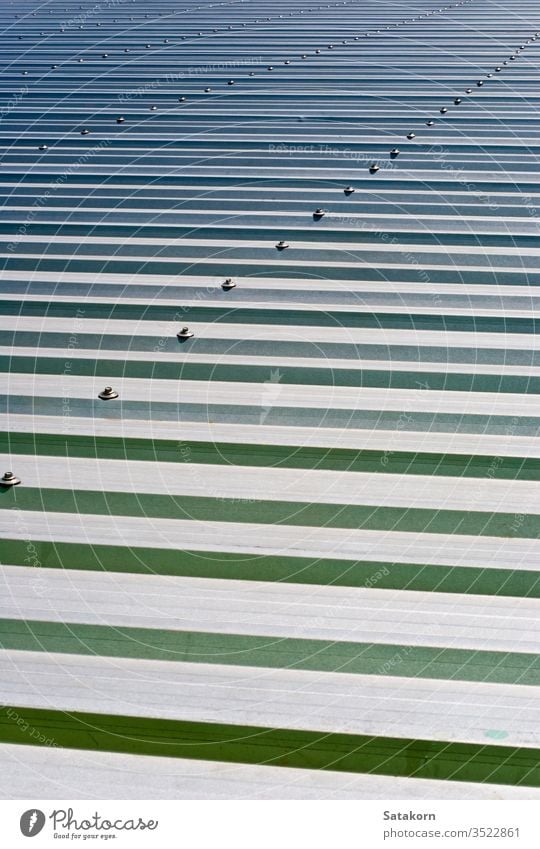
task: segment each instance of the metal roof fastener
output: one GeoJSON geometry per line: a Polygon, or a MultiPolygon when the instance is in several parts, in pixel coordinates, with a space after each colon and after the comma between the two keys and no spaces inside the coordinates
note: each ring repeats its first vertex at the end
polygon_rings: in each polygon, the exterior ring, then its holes
{"type": "Polygon", "coordinates": [[[478,81],[477,81],[476,85],[479,87],[483,86],[483,82],[484,81],[480,80],[478,81]]]}
{"type": "Polygon", "coordinates": [[[125,118],[121,116],[116,118],[116,123],[120,124],[125,122],[125,118]]]}
{"type": "Polygon", "coordinates": [[[85,128],[80,131],[80,134],[83,135],[89,134],[90,130],[85,128]]]}
{"type": "Polygon", "coordinates": [[[439,110],[441,114],[445,114],[448,110],[447,107],[443,107],[439,110]]]}
{"type": "Polygon", "coordinates": [[[237,284],[234,282],[232,278],[227,278],[222,284],[222,289],[227,290],[229,290],[235,288],[237,284]]]}
{"type": "Polygon", "coordinates": [[[355,188],[352,187],[352,186],[348,186],[344,189],[344,193],[347,195],[351,194],[355,192],[355,188]]]}
{"type": "Polygon", "coordinates": [[[229,80],[228,83],[228,85],[233,85],[235,84],[235,80],[229,80]]]}
{"type": "Polygon", "coordinates": [[[376,173],[380,168],[378,164],[376,163],[372,163],[369,167],[370,174],[371,173],[376,173]]]}
{"type": "Polygon", "coordinates": [[[322,208],[318,208],[313,212],[313,217],[317,219],[322,218],[325,214],[325,210],[322,208]]]}
{"type": "Polygon", "coordinates": [[[184,326],[177,334],[177,338],[182,339],[186,339],[190,338],[194,336],[194,333],[188,328],[190,327],[184,326]]]}
{"type": "Polygon", "coordinates": [[[435,122],[432,120],[428,120],[426,123],[427,126],[433,126],[435,122]]]}
{"type": "Polygon", "coordinates": [[[467,88],[465,91],[465,93],[469,93],[468,94],[472,92],[472,89],[471,88],[467,88]]]}
{"type": "Polygon", "coordinates": [[[289,244],[283,240],[280,240],[276,245],[275,247],[279,250],[282,250],[289,247],[289,244]]]}
{"type": "Polygon", "coordinates": [[[390,152],[390,156],[395,157],[397,157],[398,156],[400,152],[399,148],[393,148],[390,152]]]}
{"type": "Polygon", "coordinates": [[[20,484],[21,480],[15,476],[13,472],[9,471],[10,472],[5,472],[0,480],[0,484],[4,487],[11,487],[20,484]]]}
{"type": "Polygon", "coordinates": [[[415,138],[415,133],[413,132],[409,132],[406,137],[411,140],[411,139],[415,138]]]}
{"type": "Polygon", "coordinates": [[[109,386],[107,386],[99,393],[98,397],[103,400],[112,400],[118,398],[118,393],[109,386]]]}

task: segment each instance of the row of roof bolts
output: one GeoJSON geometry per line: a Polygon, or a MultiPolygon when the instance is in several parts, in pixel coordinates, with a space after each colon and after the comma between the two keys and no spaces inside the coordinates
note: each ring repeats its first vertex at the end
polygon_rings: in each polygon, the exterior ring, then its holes
{"type": "MultiPolygon", "coordinates": [[[[517,58],[520,52],[524,50],[526,46],[536,41],[540,35],[540,30],[518,48],[515,51],[508,59],[503,61],[502,65],[506,66],[517,58]]],[[[379,163],[373,162],[368,167],[369,172],[373,174],[378,172],[380,169],[379,163]]],[[[390,159],[395,159],[401,152],[399,148],[395,147],[389,153],[390,159]]],[[[125,124],[125,116],[119,116],[115,119],[117,124],[125,124]]],[[[345,195],[352,194],[355,190],[353,187],[349,186],[344,189],[345,195]]],[[[318,218],[324,216],[324,210],[316,210],[313,217],[318,218]]],[[[454,105],[460,105],[464,100],[460,97],[455,97],[453,101],[454,105]]],[[[413,131],[406,134],[406,139],[411,140],[417,136],[413,131]]],[[[87,135],[91,132],[89,128],[84,128],[80,130],[80,135],[87,135]]],[[[441,107],[438,112],[445,115],[448,111],[448,107],[441,107]]],[[[40,151],[46,151],[49,145],[43,144],[38,146],[40,151]]],[[[426,122],[426,126],[430,127],[435,124],[435,120],[431,119],[426,122]]],[[[482,87],[485,83],[481,79],[476,82],[476,87],[482,87]]],[[[502,66],[496,66],[494,72],[502,72],[502,66]]],[[[153,105],[149,107],[149,111],[157,111],[157,106],[153,105]]],[[[178,102],[185,102],[187,98],[181,95],[178,102]]],[[[466,94],[471,94],[473,89],[469,87],[465,91],[466,94]]],[[[493,77],[493,73],[488,73],[485,78],[489,79],[493,77]]],[[[235,84],[235,80],[229,80],[227,84],[231,85],[235,84]]],[[[203,91],[210,92],[211,88],[207,87],[203,91]]],[[[269,66],[267,70],[273,70],[273,66],[269,66]]],[[[249,73],[254,76],[254,71],[249,73]]],[[[320,53],[320,49],[315,52],[320,53]]],[[[307,58],[303,54],[302,58],[307,58]]],[[[285,64],[289,63],[287,59],[285,64]]]]}
{"type": "MultiPolygon", "coordinates": [[[[386,26],[384,29],[389,30],[393,27],[397,27],[403,24],[411,23],[430,16],[436,14],[464,5],[474,0],[460,0],[460,2],[428,12],[410,19],[406,19],[391,25],[386,26]]],[[[116,124],[121,124],[125,123],[125,116],[120,116],[116,118],[116,124]]],[[[90,134],[90,129],[84,128],[80,130],[80,135],[86,135],[90,134]]],[[[374,164],[369,167],[372,174],[379,169],[379,166],[374,164]]],[[[49,145],[43,144],[39,146],[39,151],[46,151],[49,145]]],[[[205,86],[204,93],[211,93],[213,88],[205,86]]],[[[230,86],[237,84],[235,80],[231,79],[226,83],[230,86]]],[[[186,102],[187,98],[182,95],[177,102],[186,102]]],[[[54,64],[50,66],[53,71],[59,68],[59,64],[54,64]]],[[[157,106],[153,105],[149,107],[149,111],[157,111],[157,106]]],[[[399,150],[396,149],[390,154],[394,156],[399,155],[399,150]]],[[[274,71],[274,66],[268,65],[266,71],[274,71]]],[[[351,43],[351,40],[346,39],[341,42],[344,45],[351,43]]],[[[287,59],[283,61],[285,65],[291,65],[291,60],[287,59]]],[[[102,53],[101,58],[109,58],[109,53],[102,53]]],[[[329,44],[326,49],[333,49],[337,45],[329,44]]],[[[301,54],[301,59],[308,59],[308,54],[301,54]]],[[[21,74],[26,77],[29,72],[25,69],[21,74]]],[[[318,48],[314,51],[316,55],[321,53],[321,49],[318,48]]],[[[355,36],[352,41],[359,41],[361,37],[355,36]]],[[[129,53],[131,48],[124,48],[124,53],[129,53]]],[[[249,76],[256,76],[255,71],[250,71],[249,76]]],[[[373,32],[377,34],[385,31],[380,29],[373,32]]],[[[85,59],[79,58],[77,63],[83,63],[85,59]]],[[[152,45],[147,43],[144,48],[149,49],[152,45]]],[[[363,36],[368,37],[372,32],[366,32],[363,36]]],[[[164,39],[163,43],[170,43],[170,39],[164,39]]],[[[341,4],[334,4],[335,6],[342,5],[347,5],[347,1],[341,4]]],[[[409,134],[407,138],[413,138],[415,134],[409,134]]],[[[318,11],[315,9],[311,9],[307,11],[318,11]]],[[[202,31],[197,35],[203,35],[202,31]]],[[[183,40],[188,36],[182,36],[183,40]]],[[[265,20],[269,21],[272,19],[268,18],[265,20]]],[[[256,23],[261,22],[257,19],[256,23]]],[[[329,4],[326,8],[330,8],[329,4]]],[[[319,9],[325,8],[321,6],[319,9]]]]}
{"type": "MultiPolygon", "coordinates": [[[[387,26],[383,29],[363,33],[363,37],[368,37],[373,34],[378,34],[396,27],[406,24],[413,23],[427,17],[465,5],[474,0],[460,0],[460,2],[439,8],[412,18],[403,20],[387,26]]],[[[345,39],[340,44],[345,45],[361,40],[361,36],[356,36],[351,39],[345,39]]],[[[322,6],[312,9],[306,10],[309,12],[315,12],[327,8],[331,8],[330,3],[326,7],[322,6]]],[[[51,70],[56,70],[60,67],[57,63],[50,66],[51,70]]],[[[102,53],[101,58],[106,59],[110,57],[110,53],[102,53]]],[[[332,43],[327,45],[327,49],[333,49],[337,46],[332,43]]],[[[166,38],[162,40],[165,45],[171,43],[170,39],[166,38]]],[[[235,85],[236,80],[228,80],[227,85],[235,85]]],[[[268,65],[266,71],[274,71],[274,66],[268,65]]],[[[301,54],[300,58],[304,60],[308,58],[308,54],[301,54]]],[[[285,65],[291,65],[291,60],[287,59],[283,61],[285,65]]],[[[203,92],[208,93],[212,91],[211,87],[206,87],[203,92]]],[[[153,45],[147,42],[144,49],[150,49],[153,45]]],[[[123,53],[131,53],[131,48],[124,48],[123,53]]],[[[84,58],[77,58],[77,63],[84,63],[84,58]]],[[[29,72],[26,70],[22,71],[22,76],[28,76],[29,72]]],[[[336,6],[349,4],[347,2],[332,4],[336,6]]],[[[187,97],[180,97],[179,102],[185,102],[187,97]]],[[[123,123],[124,118],[118,118],[116,123],[123,123]]],[[[318,48],[313,53],[320,54],[322,50],[318,48]]],[[[255,71],[250,71],[249,76],[256,76],[255,71]]],[[[181,40],[186,40],[189,36],[181,36],[181,40]]],[[[198,32],[197,36],[203,36],[204,32],[198,32]]],[[[81,131],[82,134],[87,134],[90,130],[81,131]]],[[[258,19],[254,23],[260,23],[264,21],[258,19]]],[[[213,33],[219,32],[219,29],[213,29],[213,33]]],[[[271,21],[271,17],[267,17],[265,21],[271,21]]],[[[153,106],[150,110],[156,110],[157,107],[153,106]]],[[[300,10],[300,14],[304,14],[304,10],[300,10]]],[[[244,27],[248,25],[244,23],[240,26],[244,27]]],[[[290,18],[295,13],[289,13],[290,18]]],[[[227,28],[232,31],[232,25],[227,28]]],[[[279,15],[278,18],[283,18],[283,15],[279,15]]],[[[65,32],[62,28],[60,31],[65,32]]],[[[23,38],[19,35],[19,39],[23,38]]]]}
{"type": "MultiPolygon", "coordinates": [[[[504,60],[502,64],[505,66],[511,61],[516,59],[519,53],[526,48],[526,46],[536,41],[540,35],[540,30],[518,48],[515,51],[509,58],[509,60],[504,60]]],[[[325,215],[326,211],[321,208],[317,208],[312,215],[315,220],[319,220],[325,215]]],[[[369,172],[373,174],[378,172],[381,169],[378,163],[374,162],[369,165],[369,172]]],[[[401,152],[399,148],[395,147],[389,153],[390,159],[395,159],[401,152]]],[[[345,195],[350,195],[356,191],[354,187],[349,185],[343,189],[345,195]]],[[[280,250],[290,247],[285,241],[280,241],[275,247],[280,250]]],[[[415,133],[411,131],[405,136],[409,141],[416,137],[415,133]]],[[[463,101],[461,97],[455,97],[454,102],[455,105],[460,105],[463,101]]],[[[440,114],[446,114],[448,111],[448,107],[440,107],[440,114]]],[[[426,125],[430,127],[434,125],[435,121],[431,119],[426,122],[426,125]]],[[[476,82],[477,87],[482,87],[484,83],[483,79],[476,82]]],[[[465,91],[466,94],[471,94],[473,89],[469,87],[465,91]]],[[[494,72],[501,72],[503,67],[497,66],[494,72]]],[[[487,73],[488,79],[493,77],[493,73],[487,73]]]]}
{"type": "MultiPolygon", "coordinates": [[[[13,472],[5,472],[0,481],[0,485],[4,488],[9,488],[21,483],[20,479],[15,476],[13,472]]],[[[99,399],[106,401],[118,399],[119,395],[112,387],[106,386],[98,395],[99,399]]],[[[186,340],[195,336],[189,327],[185,325],[177,334],[178,340],[186,340]]],[[[231,278],[227,278],[222,285],[222,289],[230,290],[236,287],[236,283],[231,278]]],[[[324,216],[325,210],[319,208],[314,211],[314,218],[319,219],[324,216]]],[[[275,245],[279,251],[289,247],[288,243],[282,240],[275,245]]],[[[354,193],[355,189],[349,185],[343,190],[346,195],[354,193]]],[[[380,167],[374,162],[369,169],[371,173],[376,173],[380,167]]],[[[514,55],[510,56],[510,60],[514,60],[519,52],[524,49],[526,45],[522,45],[516,51],[514,55]]],[[[393,148],[390,152],[391,157],[397,157],[400,152],[398,148],[393,148]]],[[[526,44],[536,41],[540,34],[537,32],[526,44]]],[[[416,137],[414,132],[407,133],[407,139],[411,140],[416,137]]],[[[453,104],[458,105],[462,102],[462,98],[456,97],[453,104]]],[[[444,115],[447,111],[447,107],[443,107],[439,110],[444,115]]],[[[426,125],[432,126],[435,121],[429,120],[426,125]]],[[[125,118],[118,118],[117,123],[123,123],[125,118]]],[[[478,80],[477,86],[482,86],[484,81],[478,80]]],[[[496,66],[495,71],[500,72],[503,68],[496,66]]],[[[467,88],[465,93],[470,94],[473,89],[467,88]]],[[[90,130],[82,130],[81,134],[87,134],[90,130]]],[[[502,65],[507,65],[509,60],[505,60],[502,65]]],[[[464,5],[465,1],[454,5],[464,5]]],[[[47,149],[45,145],[39,149],[47,149]]],[[[487,77],[492,77],[491,72],[487,77]]],[[[433,13],[427,13],[424,17],[433,13]]]]}
{"type": "MultiPolygon", "coordinates": [[[[363,34],[366,37],[372,34],[377,34],[407,24],[416,22],[427,17],[465,5],[474,0],[460,0],[460,2],[445,6],[438,9],[427,12],[409,19],[404,19],[377,30],[367,32],[363,34]]],[[[323,5],[305,10],[299,10],[298,14],[303,14],[312,12],[316,12],[341,6],[348,6],[348,0],[343,0],[343,2],[331,4],[323,5]]],[[[258,19],[253,21],[238,23],[237,26],[239,29],[251,26],[255,23],[265,23],[274,20],[284,19],[286,15],[280,14],[280,15],[258,19]]],[[[205,33],[202,31],[197,32],[197,37],[204,37],[220,32],[230,31],[234,29],[234,25],[228,25],[226,30],[219,28],[213,28],[211,32],[205,33]]],[[[185,40],[194,36],[182,35],[180,40],[185,40]]],[[[171,39],[165,38],[162,43],[167,44],[171,44],[171,39]]],[[[153,45],[150,43],[145,43],[145,49],[150,49],[153,45]]],[[[296,16],[297,12],[289,12],[288,17],[296,16]]],[[[100,55],[103,58],[109,58],[109,54],[105,53],[100,55]]],[[[351,40],[344,40],[340,43],[345,44],[351,43],[351,40]]],[[[102,27],[102,22],[97,22],[95,27],[102,27]]],[[[113,23],[120,23],[120,19],[114,18],[113,23]]],[[[66,32],[66,28],[59,28],[60,33],[66,32]]],[[[131,52],[131,48],[124,48],[125,53],[131,52]]],[[[333,49],[335,44],[327,45],[328,49],[333,49]]],[[[356,41],[360,39],[360,36],[355,36],[352,40],[356,41]]],[[[45,31],[41,31],[39,36],[46,36],[45,31]]],[[[84,29],[84,25],[80,24],[78,28],[80,30],[84,29]]],[[[84,62],[84,58],[78,58],[79,63],[84,62]]],[[[144,18],[149,18],[151,14],[145,14],[144,18]]],[[[52,65],[52,69],[58,68],[58,65],[52,65]]],[[[134,21],[134,17],[130,15],[130,21],[134,21]]],[[[18,40],[23,40],[23,36],[18,36],[18,40]]],[[[207,7],[194,7],[199,10],[207,7]]],[[[216,5],[226,5],[224,2],[216,5]]],[[[308,58],[304,54],[301,58],[308,58]]],[[[284,64],[291,64],[288,60],[284,64]]],[[[316,50],[315,53],[320,53],[320,50],[316,50]]],[[[212,3],[207,8],[212,8],[212,3]]],[[[31,15],[36,17],[36,12],[31,15]]],[[[16,18],[21,17],[17,13],[16,18]]],[[[183,11],[194,11],[192,9],[183,11]]],[[[165,14],[160,12],[159,16],[165,14]]],[[[26,74],[29,72],[22,72],[26,74]]]]}
{"type": "MultiPolygon", "coordinates": [[[[320,220],[327,212],[322,208],[317,208],[312,215],[315,220],[320,220]]],[[[540,32],[538,32],[522,46],[516,50],[516,54],[525,49],[526,45],[537,40],[540,35],[540,32]]],[[[282,240],[275,245],[278,250],[282,250],[290,246],[287,242],[282,240]]],[[[395,159],[400,153],[400,148],[394,147],[390,152],[390,158],[395,159]]],[[[370,173],[376,173],[380,170],[380,166],[376,163],[372,163],[369,167],[370,173]]],[[[353,186],[348,186],[344,188],[344,194],[348,196],[356,191],[353,186]]],[[[415,139],[416,135],[414,132],[409,132],[405,137],[409,140],[415,139]]],[[[462,102],[462,98],[456,97],[453,104],[458,105],[462,102]]],[[[443,115],[449,110],[445,107],[441,107],[440,111],[443,115]]],[[[426,123],[427,126],[433,126],[435,122],[429,119],[426,123]]],[[[468,88],[464,91],[468,94],[472,93],[472,88],[468,88]]],[[[481,88],[483,81],[479,80],[476,85],[481,88]]],[[[494,70],[498,72],[502,70],[499,65],[494,70]]],[[[486,77],[490,78],[493,76],[490,72],[486,77]]],[[[507,65],[509,61],[505,60],[502,64],[507,65]]],[[[517,55],[513,55],[509,59],[515,59],[517,55]]]]}

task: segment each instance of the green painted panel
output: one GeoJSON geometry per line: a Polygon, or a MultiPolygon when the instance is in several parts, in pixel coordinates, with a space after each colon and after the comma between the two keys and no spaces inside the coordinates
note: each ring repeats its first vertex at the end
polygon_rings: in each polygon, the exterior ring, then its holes
{"type": "MultiPolygon", "coordinates": [[[[143,304],[85,302],[85,319],[112,319],[142,321],[178,322],[178,315],[189,312],[190,322],[258,324],[288,326],[353,327],[385,328],[439,331],[521,333],[533,334],[538,333],[538,320],[532,317],[518,317],[501,315],[485,316],[441,314],[390,313],[386,312],[314,310],[207,306],[143,304]]],[[[62,302],[51,299],[28,301],[14,300],[0,302],[0,315],[24,316],[76,317],[81,301],[62,302]]],[[[66,271],[76,269],[67,256],[60,266],[66,271]]],[[[197,273],[195,266],[191,273],[197,273]]],[[[43,261],[40,255],[40,268],[43,261]]]]}
{"type": "Polygon", "coordinates": [[[15,507],[21,510],[101,515],[135,516],[183,520],[233,522],[352,529],[387,530],[404,532],[472,535],[511,538],[538,538],[540,530],[540,515],[372,506],[367,505],[326,504],[261,500],[246,498],[215,498],[137,493],[53,489],[21,488],[0,491],[0,509],[11,509],[15,507]]]}
{"type": "Polygon", "coordinates": [[[0,707],[0,742],[52,746],[101,751],[106,751],[286,767],[437,779],[540,787],[540,750],[488,745],[456,743],[293,730],[132,717],[26,708],[15,705],[0,707]]]}
{"type": "Polygon", "coordinates": [[[499,479],[517,479],[540,480],[540,459],[515,457],[425,453],[413,452],[318,448],[314,447],[224,443],[184,440],[167,440],[115,437],[95,437],[86,435],[25,433],[0,431],[0,450],[6,453],[43,454],[50,456],[65,456],[207,464],[358,471],[475,477],[493,476],[499,479]]]}
{"type": "Polygon", "coordinates": [[[540,657],[532,654],[450,649],[393,644],[356,643],[321,640],[249,636],[203,632],[120,627],[31,620],[1,619],[0,624],[0,647],[4,649],[148,659],[155,660],[297,669],[347,673],[529,685],[540,685],[540,657]]]}
{"type": "MultiPolygon", "coordinates": [[[[424,372],[390,369],[353,369],[330,367],[323,368],[279,366],[280,384],[392,388],[430,391],[434,390],[528,394],[538,394],[540,390],[540,378],[522,375],[452,373],[445,371],[446,364],[442,363],[439,370],[424,372]]],[[[111,359],[102,356],[70,359],[69,375],[78,376],[101,375],[105,378],[121,377],[126,378],[215,381],[263,383],[268,381],[272,366],[240,365],[235,363],[233,368],[227,364],[176,362],[161,362],[149,359],[131,360],[111,359]]],[[[7,356],[0,357],[0,371],[34,374],[64,375],[66,371],[66,356],[53,357],[40,355],[37,347],[35,357],[7,356]]]]}
{"type": "Polygon", "coordinates": [[[157,548],[46,542],[38,540],[5,540],[0,541],[0,562],[6,564],[52,568],[182,576],[295,583],[399,589],[540,598],[540,574],[536,572],[507,569],[491,569],[471,567],[447,567],[438,565],[346,560],[283,556],[266,556],[220,552],[162,549],[157,548]]]}

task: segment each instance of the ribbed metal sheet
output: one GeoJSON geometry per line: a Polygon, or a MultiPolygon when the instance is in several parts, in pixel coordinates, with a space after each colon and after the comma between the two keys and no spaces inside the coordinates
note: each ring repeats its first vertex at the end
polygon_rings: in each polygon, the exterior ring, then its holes
{"type": "Polygon", "coordinates": [[[0,492],[1,573],[0,624],[0,758],[12,776],[12,797],[43,796],[61,794],[67,778],[71,797],[89,798],[89,775],[109,797],[234,798],[537,798],[539,785],[539,429],[540,357],[536,340],[539,311],[540,249],[539,102],[540,12],[531,0],[519,0],[507,8],[488,0],[461,0],[438,8],[427,0],[387,5],[367,0],[317,5],[311,0],[186,4],[129,0],[66,6],[55,0],[38,7],[24,0],[0,8],[0,287],[0,427],[4,462],[23,482],[0,492]],[[112,386],[119,398],[99,400],[103,387],[112,386]],[[194,336],[176,338],[186,325],[194,336]]]}

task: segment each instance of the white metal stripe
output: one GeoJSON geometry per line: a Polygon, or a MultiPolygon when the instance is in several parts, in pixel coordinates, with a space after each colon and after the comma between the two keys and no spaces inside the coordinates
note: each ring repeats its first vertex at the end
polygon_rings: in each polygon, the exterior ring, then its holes
{"type": "Polygon", "coordinates": [[[377,589],[377,582],[385,573],[375,571],[368,587],[363,588],[240,581],[71,570],[67,562],[62,570],[28,566],[0,566],[0,573],[3,590],[0,600],[1,616],[10,618],[119,627],[144,628],[268,637],[272,640],[297,639],[396,645],[403,648],[403,655],[397,654],[395,666],[380,672],[399,673],[399,664],[407,655],[406,647],[434,647],[480,651],[535,653],[540,649],[540,599],[377,589]]]}
{"type": "Polygon", "coordinates": [[[488,731],[492,728],[505,730],[504,746],[537,747],[540,728],[540,695],[536,688],[525,686],[316,672],[132,659],[2,650],[0,654],[0,668],[5,703],[26,707],[207,722],[343,733],[483,744],[489,742],[488,731]]]}

